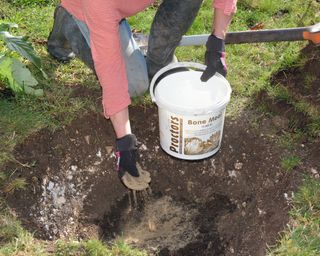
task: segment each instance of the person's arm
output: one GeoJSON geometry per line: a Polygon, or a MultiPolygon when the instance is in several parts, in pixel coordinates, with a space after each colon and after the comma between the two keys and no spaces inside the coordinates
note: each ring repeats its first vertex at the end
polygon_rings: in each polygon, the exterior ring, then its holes
{"type": "Polygon", "coordinates": [[[128,91],[128,83],[124,58],[122,55],[119,31],[119,22],[121,18],[112,1],[98,0],[93,1],[83,1],[84,16],[85,22],[89,28],[90,36],[90,43],[92,55],[94,61],[94,65],[102,90],[102,99],[105,116],[112,116],[126,109],[130,103],[130,99],[128,91]]]}
{"type": "Polygon", "coordinates": [[[117,13],[118,13],[109,1],[99,0],[93,1],[85,1],[84,6],[84,18],[90,32],[90,44],[95,68],[102,90],[102,102],[105,116],[110,118],[112,122],[117,138],[119,138],[131,133],[128,111],[128,106],[130,103],[130,99],[128,91],[128,84],[124,59],[122,55],[119,33],[119,22],[121,18],[117,13]]]}
{"type": "Polygon", "coordinates": [[[226,77],[227,69],[225,57],[225,44],[224,42],[227,31],[232,19],[232,15],[236,10],[236,4],[237,0],[215,0],[213,4],[214,11],[214,15],[212,27],[212,34],[210,35],[206,44],[205,63],[208,66],[201,76],[201,80],[205,82],[211,78],[217,72],[226,77]]]}
{"type": "Polygon", "coordinates": [[[219,38],[224,40],[226,35],[227,31],[232,19],[232,15],[231,14],[229,15],[224,13],[224,10],[216,8],[214,10],[214,15],[212,27],[212,34],[219,38]]]}

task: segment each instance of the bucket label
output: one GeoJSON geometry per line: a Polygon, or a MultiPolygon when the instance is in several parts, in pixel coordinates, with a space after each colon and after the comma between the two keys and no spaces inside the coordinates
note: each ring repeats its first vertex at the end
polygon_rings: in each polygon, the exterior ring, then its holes
{"type": "Polygon", "coordinates": [[[182,149],[183,143],[182,144],[183,136],[183,118],[175,116],[176,115],[170,115],[170,146],[169,148],[172,152],[181,154],[182,153],[182,149]]]}
{"type": "Polygon", "coordinates": [[[220,145],[222,134],[224,119],[224,114],[225,110],[224,109],[208,115],[194,116],[180,116],[168,111],[160,111],[160,142],[163,149],[173,156],[182,157],[184,156],[189,159],[199,159],[204,155],[210,155],[210,152],[217,151],[220,145]]]}
{"type": "Polygon", "coordinates": [[[190,117],[185,119],[184,126],[184,142],[183,140],[184,148],[184,155],[198,155],[207,153],[212,151],[218,147],[220,143],[221,132],[222,120],[223,113],[219,112],[212,115],[203,116],[199,117],[190,117]]]}

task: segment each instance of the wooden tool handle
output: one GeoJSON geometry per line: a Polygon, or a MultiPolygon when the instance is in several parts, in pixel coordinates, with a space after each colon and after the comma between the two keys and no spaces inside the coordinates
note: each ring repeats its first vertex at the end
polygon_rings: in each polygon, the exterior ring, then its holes
{"type": "Polygon", "coordinates": [[[303,33],[307,29],[305,28],[294,28],[290,29],[286,29],[264,30],[257,30],[238,32],[233,32],[227,33],[225,41],[226,44],[238,44],[247,43],[270,42],[291,41],[295,41],[304,40],[303,33]]]}

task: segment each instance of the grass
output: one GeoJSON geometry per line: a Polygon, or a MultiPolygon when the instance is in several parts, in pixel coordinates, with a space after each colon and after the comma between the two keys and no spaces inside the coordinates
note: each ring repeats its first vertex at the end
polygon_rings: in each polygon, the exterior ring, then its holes
{"type": "Polygon", "coordinates": [[[278,140],[278,145],[283,148],[285,149],[292,150],[298,146],[300,141],[301,141],[303,137],[303,133],[301,132],[298,132],[294,133],[286,133],[279,137],[278,140]]]}
{"type": "Polygon", "coordinates": [[[26,231],[22,228],[20,223],[14,216],[6,206],[3,210],[5,204],[3,200],[0,203],[2,210],[0,220],[0,256],[7,256],[19,255],[28,256],[44,256],[48,255],[63,256],[77,256],[81,255],[92,256],[147,256],[147,253],[143,250],[139,250],[132,247],[119,240],[112,245],[108,245],[98,240],[93,239],[79,242],[71,239],[69,240],[60,240],[53,242],[47,243],[35,239],[32,234],[26,231]],[[54,248],[54,253],[48,252],[47,248],[49,245],[54,248]]]}
{"type": "Polygon", "coordinates": [[[301,161],[300,157],[296,156],[287,156],[283,158],[282,158],[281,162],[281,166],[284,170],[289,171],[293,170],[296,167],[301,163],[301,161]]]}
{"type": "Polygon", "coordinates": [[[122,241],[118,241],[109,247],[101,241],[97,240],[87,240],[89,241],[78,242],[72,241],[68,243],[64,241],[58,241],[56,244],[56,251],[55,256],[75,256],[79,255],[96,256],[147,256],[146,252],[132,248],[133,247],[129,246],[122,241]]]}
{"type": "MultiPolygon", "coordinates": [[[[35,131],[45,127],[54,130],[68,124],[81,113],[88,110],[101,111],[101,107],[89,99],[85,100],[72,97],[72,89],[78,85],[94,90],[100,90],[98,82],[90,70],[77,59],[66,65],[60,64],[48,56],[45,45],[45,41],[52,26],[55,0],[12,0],[0,2],[0,16],[3,20],[16,23],[20,26],[19,33],[27,36],[43,60],[44,68],[49,77],[48,81],[40,81],[45,93],[43,99],[30,96],[18,96],[10,98],[0,98],[0,166],[9,160],[14,160],[12,153],[14,147],[35,131]]],[[[306,101],[294,98],[288,89],[280,85],[270,84],[270,76],[279,70],[302,67],[307,60],[298,54],[307,42],[226,45],[229,68],[228,79],[232,85],[233,93],[228,109],[227,117],[237,117],[245,107],[252,106],[262,112],[268,111],[263,105],[257,105],[253,96],[264,89],[273,100],[283,100],[293,104],[296,110],[308,114],[312,120],[308,125],[309,132],[315,136],[320,134],[320,112],[306,101]]],[[[239,0],[237,12],[230,27],[230,31],[239,31],[246,30],[259,23],[266,29],[305,26],[320,22],[319,4],[315,1],[239,0]]],[[[284,234],[277,247],[270,249],[269,255],[319,255],[319,230],[319,199],[319,181],[308,179],[294,199],[294,209],[291,213],[291,221],[288,229],[284,234]]],[[[49,255],[46,245],[34,239],[32,234],[25,231],[3,202],[0,205],[0,255],[49,255]]],[[[146,255],[146,253],[135,250],[121,241],[109,247],[98,240],[81,241],[58,241],[54,246],[54,255],[130,255],[135,256],[146,255]]],[[[211,1],[205,0],[200,12],[187,35],[210,33],[212,16],[211,1]]],[[[129,19],[132,27],[143,33],[148,33],[156,8],[152,6],[145,11],[129,19]]],[[[203,62],[204,46],[196,47],[179,47],[175,53],[180,61],[203,62]]],[[[23,180],[11,181],[0,172],[0,182],[2,193],[24,188],[25,184],[23,180]]],[[[285,135],[278,140],[281,146],[290,150],[303,135],[299,130],[297,133],[285,135]]],[[[281,166],[289,172],[302,162],[297,156],[288,156],[282,159],[281,166]]],[[[149,95],[134,100],[133,104],[141,104],[147,107],[151,103],[149,95]]],[[[305,77],[305,86],[309,86],[316,78],[308,73],[305,77]]]]}
{"type": "Polygon", "coordinates": [[[6,207],[3,199],[1,199],[0,202],[1,215],[0,218],[0,256],[22,255],[31,256],[45,255],[45,248],[41,243],[34,239],[33,235],[26,231],[22,228],[20,223],[14,216],[12,212],[6,207]]]}
{"type": "Polygon", "coordinates": [[[315,256],[320,254],[320,183],[319,179],[316,180],[312,178],[306,178],[306,179],[303,185],[294,197],[294,208],[290,211],[291,219],[288,228],[284,233],[276,248],[270,248],[269,256],[315,256]]]}

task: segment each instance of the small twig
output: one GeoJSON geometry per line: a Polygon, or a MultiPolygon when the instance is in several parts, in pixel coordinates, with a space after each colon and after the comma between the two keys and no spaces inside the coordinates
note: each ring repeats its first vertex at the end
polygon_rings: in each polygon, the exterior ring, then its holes
{"type": "Polygon", "coordinates": [[[17,170],[16,168],[10,175],[8,178],[8,179],[12,179],[11,178],[17,170]]]}
{"type": "Polygon", "coordinates": [[[24,167],[29,168],[33,167],[35,165],[35,161],[34,160],[31,164],[27,163],[22,163],[15,158],[12,159],[12,160],[20,165],[24,167]]]}

